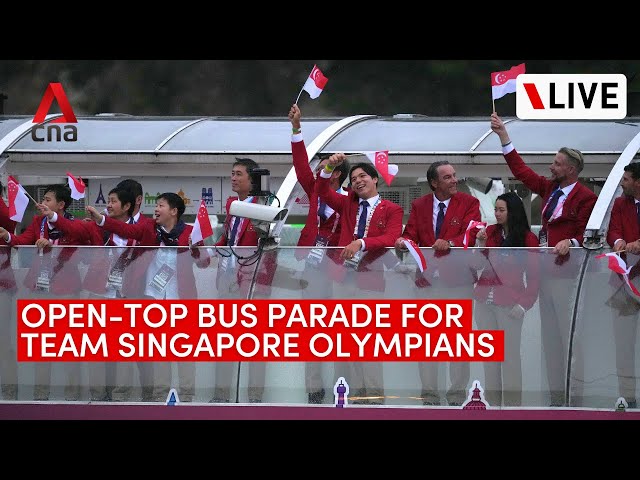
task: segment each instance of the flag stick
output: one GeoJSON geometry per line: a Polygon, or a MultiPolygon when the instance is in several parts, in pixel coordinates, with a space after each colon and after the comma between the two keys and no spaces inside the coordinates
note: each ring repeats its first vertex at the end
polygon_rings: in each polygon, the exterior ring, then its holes
{"type": "Polygon", "coordinates": [[[493,113],[496,113],[495,103],[495,99],[492,97],[493,113]]]}
{"type": "Polygon", "coordinates": [[[38,202],[26,191],[27,190],[23,188],[24,193],[34,202],[34,204],[38,205],[38,202]]]}
{"type": "Polygon", "coordinates": [[[367,156],[363,153],[355,153],[351,154],[347,154],[344,156],[348,158],[352,157],[363,156],[367,156]]]}
{"type": "Polygon", "coordinates": [[[300,91],[295,102],[293,103],[297,104],[301,95],[304,90],[304,85],[303,87],[300,91]]]}

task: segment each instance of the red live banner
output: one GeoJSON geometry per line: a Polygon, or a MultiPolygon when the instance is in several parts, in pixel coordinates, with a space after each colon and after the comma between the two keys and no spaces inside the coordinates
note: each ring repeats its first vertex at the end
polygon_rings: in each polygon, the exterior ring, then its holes
{"type": "Polygon", "coordinates": [[[108,362],[151,361],[316,361],[504,361],[504,332],[500,330],[472,330],[472,300],[308,300],[129,300],[125,299],[79,300],[19,299],[18,304],[17,352],[19,361],[95,361],[108,362]]]}

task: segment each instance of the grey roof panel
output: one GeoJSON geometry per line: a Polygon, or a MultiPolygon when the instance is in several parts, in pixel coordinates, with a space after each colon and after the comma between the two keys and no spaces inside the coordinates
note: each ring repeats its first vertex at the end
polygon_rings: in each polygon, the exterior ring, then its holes
{"type": "Polygon", "coordinates": [[[16,128],[21,125],[32,117],[25,116],[17,117],[0,117],[0,140],[16,128]]]}
{"type": "MultiPolygon", "coordinates": [[[[192,119],[133,117],[93,117],[89,118],[78,118],[77,129],[77,141],[73,142],[63,141],[33,141],[30,134],[24,136],[10,149],[16,151],[49,151],[106,152],[128,152],[153,151],[165,139],[184,125],[188,124],[192,119]]],[[[60,124],[64,133],[65,124],[60,124]]]]}
{"type": "MultiPolygon", "coordinates": [[[[192,153],[203,152],[278,152],[282,153],[291,151],[290,139],[291,133],[291,125],[288,119],[278,118],[266,119],[242,118],[230,119],[206,119],[190,126],[182,131],[170,140],[161,148],[161,152],[188,152],[192,153]]],[[[309,142],[338,119],[330,120],[315,120],[303,121],[302,126],[304,138],[309,142]]]]}

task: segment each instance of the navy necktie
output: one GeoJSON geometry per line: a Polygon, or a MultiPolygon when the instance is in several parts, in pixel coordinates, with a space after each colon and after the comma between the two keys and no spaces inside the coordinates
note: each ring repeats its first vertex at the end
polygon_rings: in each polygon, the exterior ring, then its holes
{"type": "Polygon", "coordinates": [[[238,228],[240,221],[239,217],[235,217],[230,237],[229,238],[229,246],[233,246],[235,243],[236,236],[238,228]]]}
{"type": "Polygon", "coordinates": [[[320,200],[318,211],[318,214],[322,222],[326,221],[327,217],[325,212],[326,210],[326,204],[324,201],[320,200]]]}
{"type": "Polygon", "coordinates": [[[550,219],[558,203],[559,198],[563,194],[562,190],[558,189],[554,193],[550,198],[544,213],[544,218],[547,222],[550,219]]]}
{"type": "Polygon", "coordinates": [[[367,210],[369,205],[368,201],[364,200],[359,203],[362,207],[359,220],[357,234],[357,239],[363,238],[367,221],[367,210]]]}
{"type": "Polygon", "coordinates": [[[640,229],[640,202],[639,202],[637,203],[636,204],[637,214],[637,218],[639,227],[640,229]]]}
{"type": "Polygon", "coordinates": [[[444,219],[445,214],[444,210],[446,205],[442,202],[438,203],[439,210],[436,221],[436,225],[435,234],[436,238],[438,238],[444,219]]]}

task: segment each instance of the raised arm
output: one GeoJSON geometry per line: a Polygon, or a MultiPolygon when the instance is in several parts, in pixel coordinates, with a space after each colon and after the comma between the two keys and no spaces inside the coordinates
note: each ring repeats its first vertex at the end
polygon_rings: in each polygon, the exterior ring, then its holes
{"type": "Polygon", "coordinates": [[[301,112],[296,103],[290,109],[288,116],[292,126],[292,131],[291,144],[293,163],[294,169],[298,180],[307,195],[308,195],[314,190],[315,178],[309,164],[309,160],[301,130],[301,112]]]}
{"type": "Polygon", "coordinates": [[[322,170],[315,184],[316,194],[322,199],[334,210],[342,215],[345,203],[349,201],[349,196],[342,195],[334,191],[330,187],[330,179],[334,169],[346,159],[346,155],[343,153],[337,153],[330,156],[327,165],[322,170]]]}

